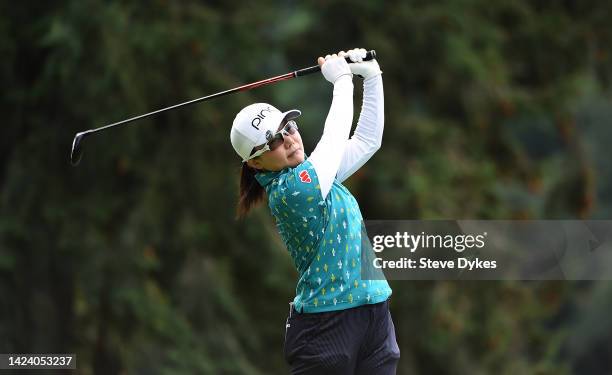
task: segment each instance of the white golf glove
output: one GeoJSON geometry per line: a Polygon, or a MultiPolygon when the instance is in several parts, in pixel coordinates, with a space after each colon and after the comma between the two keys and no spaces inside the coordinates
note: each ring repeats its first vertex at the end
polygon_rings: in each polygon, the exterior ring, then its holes
{"type": "Polygon", "coordinates": [[[325,61],[321,67],[321,71],[325,79],[334,84],[338,78],[345,75],[352,76],[349,66],[344,57],[335,55],[328,55],[325,57],[325,61]]]}
{"type": "Polygon", "coordinates": [[[379,65],[375,59],[367,61],[362,61],[366,57],[367,51],[362,48],[356,48],[348,51],[347,54],[353,63],[349,64],[350,69],[353,74],[358,75],[366,79],[377,75],[382,74],[379,65]]]}

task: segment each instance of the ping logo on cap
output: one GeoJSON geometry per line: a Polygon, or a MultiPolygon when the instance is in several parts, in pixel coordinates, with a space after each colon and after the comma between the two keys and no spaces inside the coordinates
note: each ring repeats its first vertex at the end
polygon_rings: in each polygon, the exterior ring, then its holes
{"type": "Polygon", "coordinates": [[[263,109],[257,114],[257,116],[251,120],[251,124],[255,129],[259,130],[259,126],[262,120],[265,119],[266,115],[265,116],[264,112],[272,112],[272,108],[268,107],[263,109]]]}

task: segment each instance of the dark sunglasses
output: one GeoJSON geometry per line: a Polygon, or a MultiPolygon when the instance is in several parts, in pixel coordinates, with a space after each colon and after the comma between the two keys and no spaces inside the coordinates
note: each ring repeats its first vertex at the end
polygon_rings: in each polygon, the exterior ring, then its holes
{"type": "Polygon", "coordinates": [[[293,120],[289,120],[281,130],[277,132],[273,135],[269,137],[268,141],[265,143],[264,147],[258,150],[254,150],[251,154],[247,160],[252,159],[268,151],[272,151],[276,149],[284,143],[284,136],[289,135],[295,134],[298,129],[298,124],[293,120]]]}

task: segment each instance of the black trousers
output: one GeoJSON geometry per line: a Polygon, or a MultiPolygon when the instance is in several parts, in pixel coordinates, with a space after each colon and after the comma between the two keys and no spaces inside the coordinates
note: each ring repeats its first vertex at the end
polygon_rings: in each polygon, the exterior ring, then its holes
{"type": "Polygon", "coordinates": [[[382,375],[395,374],[400,353],[396,340],[395,329],[389,309],[389,300],[380,303],[364,305],[344,310],[320,313],[298,313],[291,302],[286,325],[284,351],[285,359],[291,368],[291,374],[344,375],[382,375]]]}

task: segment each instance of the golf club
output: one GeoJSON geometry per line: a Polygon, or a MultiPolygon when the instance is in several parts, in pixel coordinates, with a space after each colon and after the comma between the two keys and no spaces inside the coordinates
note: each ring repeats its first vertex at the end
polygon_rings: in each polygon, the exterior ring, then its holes
{"type": "MultiPolygon", "coordinates": [[[[250,90],[258,87],[277,82],[307,75],[320,71],[320,66],[316,65],[281,75],[248,84],[231,89],[206,96],[188,101],[147,113],[133,117],[98,128],[92,129],[77,133],[73,140],[70,158],[71,164],[74,166],[78,165],[82,157],[83,152],[82,147],[82,143],[85,137],[95,133],[103,131],[113,127],[125,124],[163,112],[182,107],[188,105],[208,100],[237,92],[250,90]]],[[[371,60],[376,58],[376,52],[373,50],[367,52],[366,56],[364,60],[371,60]]],[[[346,62],[351,63],[349,57],[346,57],[346,62]]]]}

